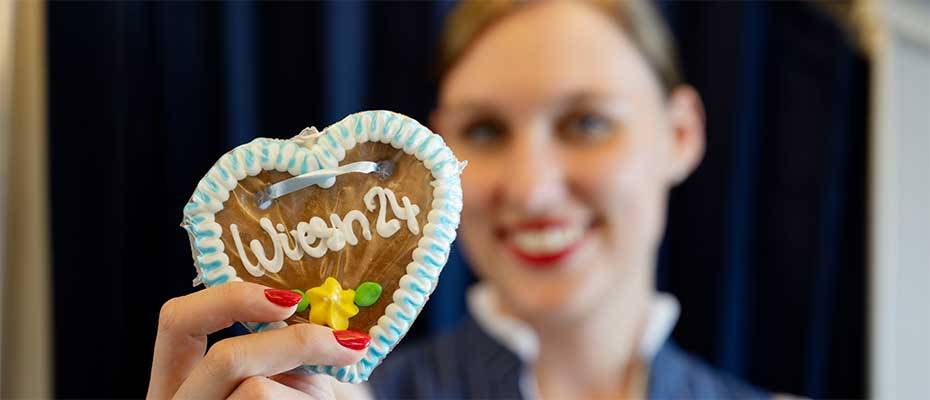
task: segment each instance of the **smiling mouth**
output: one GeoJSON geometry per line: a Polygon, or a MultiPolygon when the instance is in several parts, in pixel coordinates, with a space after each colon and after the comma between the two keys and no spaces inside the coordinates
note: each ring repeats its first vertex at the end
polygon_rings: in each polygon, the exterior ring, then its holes
{"type": "Polygon", "coordinates": [[[537,220],[526,222],[504,232],[503,237],[506,248],[523,264],[534,269],[551,269],[563,264],[583,243],[590,226],[586,224],[572,223],[561,221],[550,221],[537,220]]]}

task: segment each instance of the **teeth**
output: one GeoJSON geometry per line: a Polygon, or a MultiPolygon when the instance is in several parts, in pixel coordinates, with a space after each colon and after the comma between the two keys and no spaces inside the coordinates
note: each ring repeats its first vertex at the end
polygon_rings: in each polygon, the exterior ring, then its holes
{"type": "Polygon", "coordinates": [[[531,230],[516,232],[512,235],[513,243],[522,251],[531,255],[541,255],[558,253],[568,248],[577,242],[581,237],[583,233],[583,228],[579,226],[573,226],[571,227],[563,227],[538,230],[531,230]]]}

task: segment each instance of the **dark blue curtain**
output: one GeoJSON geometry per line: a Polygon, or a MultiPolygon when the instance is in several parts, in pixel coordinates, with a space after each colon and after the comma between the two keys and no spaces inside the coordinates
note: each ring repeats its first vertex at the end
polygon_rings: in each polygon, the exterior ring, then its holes
{"type": "MultiPolygon", "coordinates": [[[[54,295],[55,393],[57,397],[138,397],[145,393],[159,307],[165,299],[189,292],[193,272],[187,239],[179,227],[180,211],[198,179],[222,152],[256,136],[289,137],[311,123],[321,128],[354,111],[373,108],[397,110],[425,122],[434,99],[435,83],[429,79],[437,33],[450,3],[102,3],[83,4],[51,2],[48,7],[49,112],[54,295]]],[[[673,192],[668,232],[662,252],[658,286],[680,298],[684,310],[674,335],[681,345],[718,367],[768,389],[821,397],[862,397],[865,393],[864,183],[867,69],[864,60],[830,19],[807,3],[701,3],[661,3],[679,41],[686,76],[703,94],[708,116],[708,152],[696,175],[673,192]]],[[[456,253],[435,294],[406,342],[449,328],[464,313],[463,292],[473,278],[456,253]]]]}

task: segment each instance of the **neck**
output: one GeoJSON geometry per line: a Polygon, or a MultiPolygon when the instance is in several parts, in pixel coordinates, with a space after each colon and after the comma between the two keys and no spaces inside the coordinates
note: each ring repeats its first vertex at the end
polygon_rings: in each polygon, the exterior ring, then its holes
{"type": "Polygon", "coordinates": [[[639,281],[630,280],[627,285],[611,292],[612,297],[603,299],[596,312],[587,313],[584,317],[570,323],[546,321],[533,324],[539,338],[540,349],[539,358],[534,368],[543,398],[599,398],[642,397],[646,393],[637,393],[645,377],[644,368],[638,353],[641,336],[648,318],[648,310],[655,293],[649,273],[639,281]]]}

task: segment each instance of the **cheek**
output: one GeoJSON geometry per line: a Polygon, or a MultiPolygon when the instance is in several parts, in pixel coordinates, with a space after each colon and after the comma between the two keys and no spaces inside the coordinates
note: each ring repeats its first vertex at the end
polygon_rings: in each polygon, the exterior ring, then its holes
{"type": "MultiPolygon", "coordinates": [[[[466,217],[473,216],[482,216],[489,219],[492,214],[493,194],[497,179],[498,178],[488,171],[477,166],[468,165],[461,176],[461,181],[463,193],[463,208],[462,212],[466,217]]],[[[474,221],[473,219],[463,218],[463,226],[465,221],[474,221]]]]}
{"type": "Polygon", "coordinates": [[[627,252],[645,248],[661,231],[665,192],[663,180],[651,153],[642,147],[634,151],[617,150],[603,153],[596,157],[587,156],[587,168],[579,172],[578,187],[587,201],[603,218],[610,245],[618,251],[627,252]]]}
{"type": "Polygon", "coordinates": [[[494,214],[492,198],[493,194],[493,177],[473,165],[468,165],[462,175],[463,201],[462,217],[459,230],[462,248],[478,276],[486,277],[486,273],[481,267],[489,263],[484,258],[495,253],[494,244],[494,234],[491,220],[494,214]]]}

